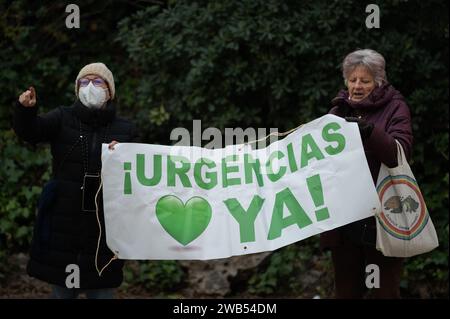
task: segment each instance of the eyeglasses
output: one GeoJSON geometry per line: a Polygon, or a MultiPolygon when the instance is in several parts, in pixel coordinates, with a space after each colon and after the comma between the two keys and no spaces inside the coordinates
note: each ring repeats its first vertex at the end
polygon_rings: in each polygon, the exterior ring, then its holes
{"type": "Polygon", "coordinates": [[[106,83],[103,79],[99,78],[96,78],[92,80],[89,79],[83,78],[78,81],[80,87],[84,87],[89,85],[89,81],[90,83],[92,81],[93,85],[97,87],[101,86],[106,84],[106,83]]]}

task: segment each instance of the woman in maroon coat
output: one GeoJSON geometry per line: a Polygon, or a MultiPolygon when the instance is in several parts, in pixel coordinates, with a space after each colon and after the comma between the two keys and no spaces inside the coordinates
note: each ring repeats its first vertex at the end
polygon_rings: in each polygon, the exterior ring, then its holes
{"type": "MultiPolygon", "coordinates": [[[[347,89],[339,92],[337,97],[332,100],[332,107],[329,113],[343,117],[348,121],[357,122],[359,127],[367,160],[374,183],[376,183],[381,162],[390,167],[397,167],[397,148],[395,140],[400,142],[408,159],[410,158],[413,138],[412,134],[410,112],[404,98],[392,85],[387,82],[384,57],[375,51],[366,49],[354,51],[345,57],[342,65],[343,75],[347,89]]],[[[335,274],[336,298],[362,298],[366,291],[366,265],[374,264],[379,267],[379,288],[372,288],[372,297],[379,298],[400,298],[399,288],[403,259],[383,256],[375,247],[376,233],[375,217],[370,217],[321,234],[321,248],[331,250],[335,274]]]]}

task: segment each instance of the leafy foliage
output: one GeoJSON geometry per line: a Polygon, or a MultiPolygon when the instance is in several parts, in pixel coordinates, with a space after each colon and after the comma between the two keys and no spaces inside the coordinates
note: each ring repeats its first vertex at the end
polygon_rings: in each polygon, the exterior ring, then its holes
{"type": "MultiPolygon", "coordinates": [[[[411,110],[415,140],[412,165],[440,238],[441,246],[429,254],[409,259],[406,265],[403,287],[417,296],[415,287],[424,281],[429,283],[430,296],[442,296],[448,293],[448,266],[448,7],[447,1],[391,0],[380,2],[381,29],[365,28],[365,3],[354,0],[330,1],[278,1],[274,0],[204,1],[174,0],[148,5],[147,1],[127,2],[88,1],[81,5],[81,29],[65,29],[64,24],[66,3],[59,1],[0,1],[0,90],[0,162],[0,258],[12,252],[26,249],[30,237],[37,197],[43,184],[50,176],[50,154],[44,146],[33,148],[20,143],[11,130],[11,111],[19,93],[32,84],[36,87],[41,111],[47,111],[59,105],[68,105],[74,101],[73,82],[79,69],[85,64],[99,60],[106,63],[114,73],[121,113],[133,118],[137,123],[146,142],[170,144],[169,133],[175,127],[191,127],[193,119],[201,119],[203,127],[277,127],[281,132],[327,113],[330,101],[343,86],[339,65],[345,55],[355,49],[370,47],[382,53],[386,57],[388,79],[405,97],[411,110]]],[[[287,282],[284,278],[297,269],[296,262],[303,258],[296,247],[282,249],[274,255],[267,271],[252,279],[249,288],[258,293],[273,293],[287,282]]],[[[173,277],[176,283],[180,274],[174,265],[154,262],[141,271],[154,283],[173,277]]],[[[308,241],[307,247],[300,250],[307,256],[318,254],[312,241],[308,241]]],[[[303,289],[295,285],[288,289],[303,289]]]]}
{"type": "Polygon", "coordinates": [[[125,282],[129,284],[138,285],[149,291],[159,293],[166,293],[176,291],[177,288],[180,288],[183,283],[185,276],[184,272],[180,265],[175,261],[166,260],[162,261],[158,261],[138,262],[133,264],[127,263],[124,272],[125,282]]]}
{"type": "Polygon", "coordinates": [[[318,237],[307,239],[301,242],[287,246],[273,253],[267,266],[260,272],[255,273],[248,282],[248,291],[254,295],[273,296],[280,295],[296,297],[307,297],[312,298],[317,295],[322,296],[332,296],[333,284],[332,267],[330,253],[324,254],[320,251],[318,237]]]}

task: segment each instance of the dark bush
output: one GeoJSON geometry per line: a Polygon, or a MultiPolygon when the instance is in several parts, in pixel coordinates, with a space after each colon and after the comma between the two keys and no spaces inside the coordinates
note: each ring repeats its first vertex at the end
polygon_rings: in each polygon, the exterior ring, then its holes
{"type": "MultiPolygon", "coordinates": [[[[145,140],[152,143],[169,143],[170,130],[179,126],[191,128],[193,119],[201,119],[203,127],[277,127],[281,132],[325,114],[333,97],[344,86],[339,65],[345,55],[356,48],[372,48],[385,55],[389,81],[403,93],[411,109],[415,139],[412,166],[439,234],[441,246],[431,253],[408,260],[402,287],[413,296],[427,296],[419,286],[426,281],[429,297],[448,296],[448,265],[448,1],[390,0],[380,2],[381,29],[366,29],[365,3],[354,0],[330,1],[286,1],[264,0],[224,1],[183,1],[179,0],[146,6],[140,0],[132,4],[122,1],[112,5],[108,2],[86,1],[82,8],[85,14],[80,30],[69,30],[63,27],[65,3],[50,1],[31,2],[21,1],[4,1],[0,3],[0,56],[0,131],[1,150],[0,197],[0,256],[27,248],[33,221],[35,203],[41,187],[49,175],[49,153],[44,147],[31,148],[18,142],[11,130],[11,110],[19,93],[31,84],[36,86],[41,111],[74,102],[73,81],[78,71],[84,64],[97,60],[103,61],[114,71],[121,112],[132,117],[138,123],[145,140]]],[[[298,257],[291,247],[273,256],[272,265],[284,264],[283,268],[273,272],[274,265],[258,278],[251,279],[253,289],[269,292],[279,286],[290,269],[284,262],[298,257]]],[[[148,270],[158,278],[158,271],[148,270]]],[[[311,254],[318,252],[311,248],[311,254]]]]}

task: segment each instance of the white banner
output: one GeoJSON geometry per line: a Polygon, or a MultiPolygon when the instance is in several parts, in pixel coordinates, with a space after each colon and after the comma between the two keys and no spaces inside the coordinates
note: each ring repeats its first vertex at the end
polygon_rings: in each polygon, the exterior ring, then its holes
{"type": "Polygon", "coordinates": [[[357,126],[333,115],[326,115],[306,124],[280,141],[275,142],[265,149],[253,150],[248,146],[236,145],[214,150],[197,147],[170,146],[130,143],[120,143],[111,151],[104,143],[102,151],[102,174],[106,238],[108,246],[120,259],[194,259],[205,260],[273,250],[337,227],[371,216],[380,209],[379,199],[368,166],[357,126]]]}

